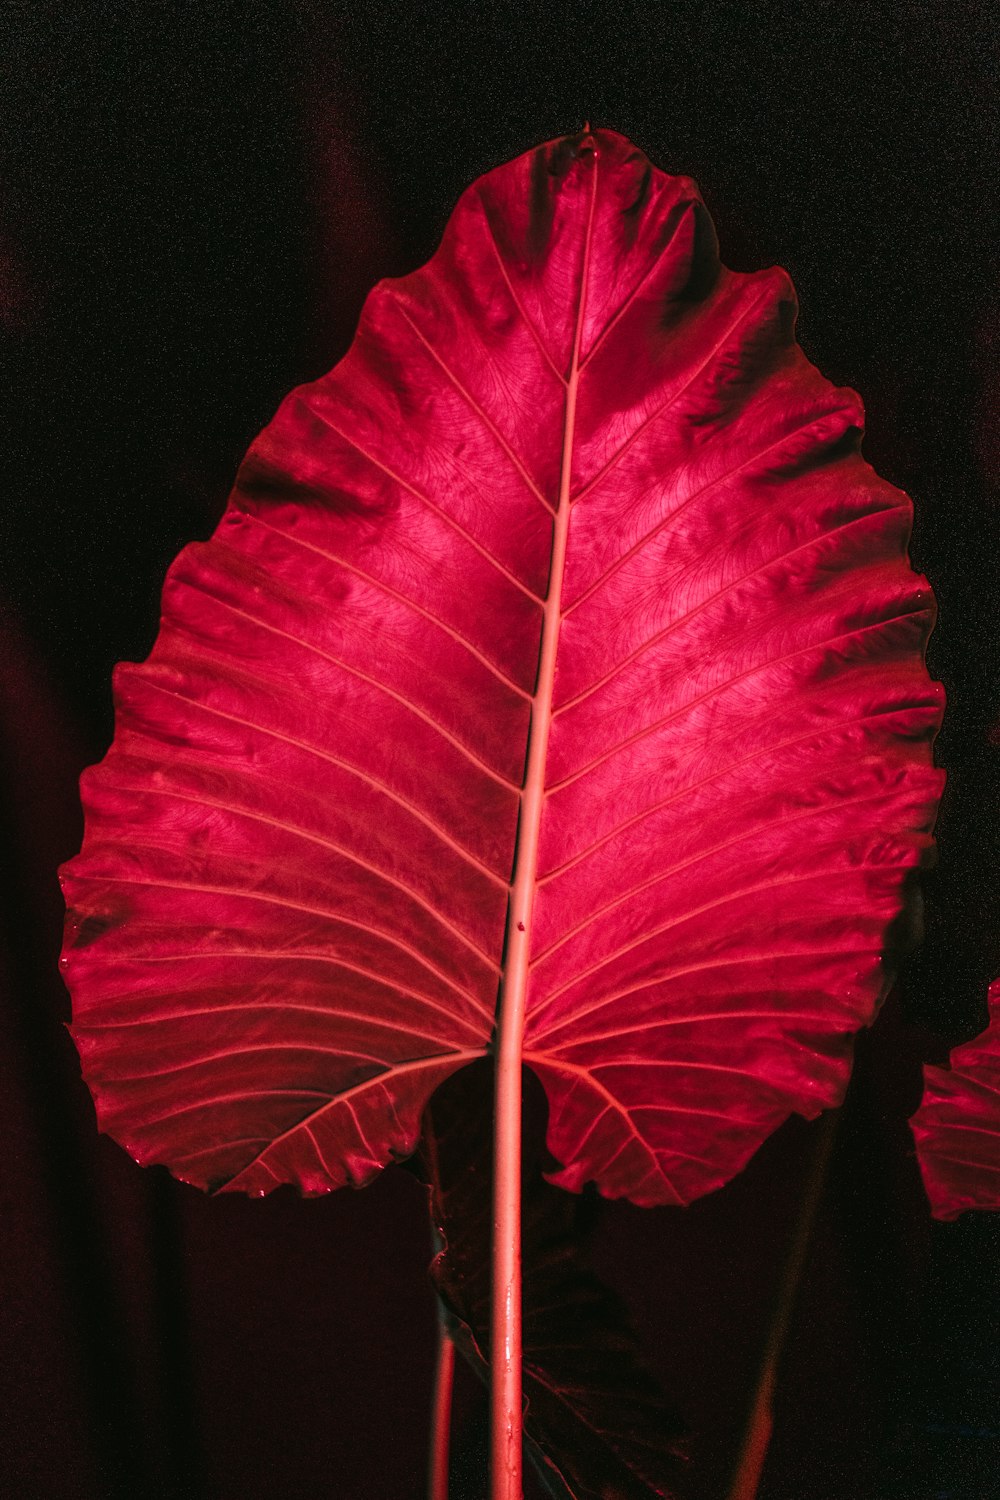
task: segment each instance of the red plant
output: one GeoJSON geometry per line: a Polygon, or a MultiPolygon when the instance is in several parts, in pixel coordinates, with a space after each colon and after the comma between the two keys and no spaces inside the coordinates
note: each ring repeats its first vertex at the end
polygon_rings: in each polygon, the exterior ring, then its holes
{"type": "Polygon", "coordinates": [[[1000,1209],[1000,979],[989,986],[990,1023],[983,1033],[952,1051],[949,1069],[925,1067],[926,1084],[921,1106],[911,1120],[922,1175],[934,1215],[943,1220],[953,1219],[967,1209],[1000,1209]]]}
{"type": "Polygon", "coordinates": [[[692,182],[663,175],[622,137],[601,129],[550,143],[492,172],[465,193],[427,267],[371,292],[350,354],[326,377],[293,393],[249,451],[215,538],[185,550],[167,575],[161,633],[147,664],[118,668],[116,742],[82,784],[88,819],[83,851],[64,871],[70,914],[64,962],[75,999],[73,1031],[103,1127],[136,1155],[208,1190],[263,1194],[288,1181],[309,1195],[369,1180],[386,1162],[412,1154],[433,1091],[475,1057],[496,1056],[492,1332],[494,1500],[520,1494],[521,1382],[519,1203],[522,1058],[545,1084],[556,1183],[647,1203],[684,1203],[725,1183],[793,1110],[811,1118],[843,1097],[853,1032],[873,1019],[905,924],[908,878],[926,857],[942,775],[931,762],[943,696],[923,665],[934,600],[906,561],[911,504],[860,457],[861,402],[822,379],[794,342],[795,295],[783,271],[736,274],[719,265],[713,229],[692,182]]]}

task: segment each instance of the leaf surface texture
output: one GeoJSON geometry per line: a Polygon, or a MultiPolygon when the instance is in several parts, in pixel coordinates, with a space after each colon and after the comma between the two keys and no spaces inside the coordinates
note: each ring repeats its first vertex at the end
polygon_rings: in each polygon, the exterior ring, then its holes
{"type": "Polygon", "coordinates": [[[920,1168],[935,1218],[951,1220],[967,1209],[1000,1209],[1000,979],[989,988],[989,1026],[978,1036],[953,1050],[948,1070],[926,1065],[924,1093],[920,1108],[911,1120],[920,1168]]]}
{"type": "Polygon", "coordinates": [[[519,825],[531,716],[551,711],[527,956],[526,1059],[545,1085],[558,1182],[644,1203],[685,1202],[724,1183],[792,1110],[811,1116],[842,1098],[853,1031],[870,1021],[886,983],[884,955],[908,874],[925,859],[942,779],[930,752],[943,701],[922,660],[934,609],[930,588],[907,564],[911,503],[862,460],[860,400],[824,381],[794,342],[795,297],[784,272],[733,273],[719,264],[713,228],[692,182],[660,173],[624,138],[605,130],[549,143],[490,173],[465,192],[429,265],[370,293],[351,352],[328,376],[294,391],[249,451],[215,537],[184,549],[166,579],[160,635],[147,662],[117,669],[115,744],[85,779],[86,842],[63,876],[70,910],[64,963],[74,998],[74,1034],[104,1127],[138,1157],[207,1188],[263,1193],[285,1181],[310,1194],[360,1182],[416,1146],[422,1108],[444,1078],[490,1048],[505,960],[508,890],[527,831],[519,825]],[[554,678],[544,706],[534,696],[559,505],[569,506],[554,678]]]}

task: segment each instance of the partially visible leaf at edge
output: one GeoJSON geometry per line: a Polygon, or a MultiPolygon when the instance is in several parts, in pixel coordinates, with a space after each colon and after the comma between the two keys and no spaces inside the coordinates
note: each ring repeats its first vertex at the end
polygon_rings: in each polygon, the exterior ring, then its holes
{"type": "Polygon", "coordinates": [[[429,265],[370,294],[350,353],[327,377],[294,391],[250,450],[215,537],[180,554],[165,583],[161,632],[146,664],[118,668],[116,741],[83,782],[87,835],[63,879],[70,908],[64,964],[74,999],[74,1034],[103,1127],[135,1154],[203,1187],[263,1194],[286,1181],[311,1194],[362,1181],[416,1145],[422,1108],[444,1078],[490,1048],[499,986],[514,964],[529,966],[524,1057],[546,1087],[559,1183],[645,1203],[687,1201],[724,1183],[793,1109],[811,1118],[843,1096],[853,1031],[870,1021],[886,983],[883,951],[907,875],[926,858],[942,776],[931,763],[942,697],[922,662],[934,601],[905,558],[912,507],[860,457],[861,402],[821,378],[794,342],[795,297],[784,272],[733,273],[719,264],[713,230],[692,182],[660,173],[624,138],[603,130],[550,143],[490,173],[465,192],[429,265]],[[529,728],[552,716],[537,820],[521,809],[529,728]],[[535,898],[523,935],[506,927],[513,869],[531,873],[535,898]],[[557,642],[552,676],[540,675],[540,642],[557,642]]]}
{"type": "Polygon", "coordinates": [[[995,980],[989,988],[989,1025],[980,1035],[952,1051],[948,1070],[926,1065],[924,1096],[910,1123],[916,1141],[918,1162],[935,1218],[951,1220],[967,1209],[1000,1209],[1000,980],[995,980]]]}
{"type": "MultiPolygon", "coordinates": [[[[540,1474],[559,1500],[654,1500],[681,1492],[686,1471],[680,1421],[647,1366],[623,1304],[587,1267],[580,1227],[581,1199],[545,1182],[536,1133],[528,1128],[522,1161],[523,1359],[526,1440],[540,1474]]],[[[427,1110],[415,1163],[429,1190],[432,1217],[443,1246],[431,1266],[435,1286],[453,1320],[455,1341],[470,1362],[484,1377],[489,1365],[492,1079],[486,1063],[463,1070],[439,1088],[427,1110]]]]}

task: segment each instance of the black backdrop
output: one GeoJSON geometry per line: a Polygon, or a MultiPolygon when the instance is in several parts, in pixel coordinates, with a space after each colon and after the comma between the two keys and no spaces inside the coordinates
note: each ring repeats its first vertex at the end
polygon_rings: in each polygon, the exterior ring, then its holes
{"type": "MultiPolygon", "coordinates": [[[[1000,971],[997,718],[1000,501],[997,123],[998,32],[988,4],[744,3],[495,4],[489,8],[285,3],[62,4],[33,0],[7,8],[0,117],[0,319],[7,423],[0,562],[3,902],[0,943],[2,1414],[0,1489],[24,1500],[264,1500],[288,1496],[408,1500],[420,1497],[434,1327],[421,1192],[398,1168],[367,1190],[304,1204],[284,1189],[265,1203],[203,1199],[100,1139],[63,1024],[69,1008],[56,968],[60,914],[54,867],[79,847],[75,779],[108,745],[112,663],[148,653],[166,566],[185,541],[211,533],[242,452],[292,384],[317,376],[345,352],[366,288],[427,258],[460,191],[480,172],[587,119],[629,134],[661,167],[699,180],[731,266],[785,265],[799,290],[801,344],[829,378],[860,390],[869,410],[868,458],[915,497],[914,564],[930,576],[942,611],[929,659],[951,702],[937,757],[950,776],[939,824],[940,865],[925,881],[927,935],[873,1031],[862,1040],[786,1352],[762,1500],[987,1500],[998,1493],[998,1219],[986,1214],[930,1225],[904,1120],[919,1099],[919,1066],[984,1026],[986,981],[1000,971]]],[[[599,1205],[593,1256],[625,1295],[662,1377],[691,1422],[705,1500],[722,1495],[817,1132],[793,1120],[729,1188],[685,1212],[599,1205]]],[[[455,1498],[483,1496],[479,1395],[471,1377],[458,1391],[455,1498]]]]}

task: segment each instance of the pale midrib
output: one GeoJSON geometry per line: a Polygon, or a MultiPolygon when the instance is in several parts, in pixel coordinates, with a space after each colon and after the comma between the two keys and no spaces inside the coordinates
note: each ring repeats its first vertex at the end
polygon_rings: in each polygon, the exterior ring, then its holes
{"type": "Polygon", "coordinates": [[[558,505],[554,520],[552,559],[544,610],[538,676],[534,693],[509,904],[507,948],[502,987],[498,1047],[503,1045],[507,1032],[512,1034],[520,1051],[531,943],[532,917],[537,878],[541,815],[544,801],[548,744],[553,717],[554,684],[561,618],[561,604],[571,507],[570,496],[577,390],[580,373],[580,351],[596,189],[597,163],[594,159],[592,193],[581,271],[581,282],[570,371],[567,384],[558,505]]]}
{"type": "Polygon", "coordinates": [[[591,196],[582,257],[580,287],[569,377],[567,382],[558,504],[553,525],[552,559],[544,611],[538,675],[533,702],[508,912],[505,964],[499,990],[496,1033],[496,1079],[494,1112],[491,1301],[491,1500],[522,1500],[522,1447],[521,1174],[521,1070],[532,925],[545,780],[570,513],[570,485],[582,332],[596,199],[598,159],[591,161],[591,196]]]}

